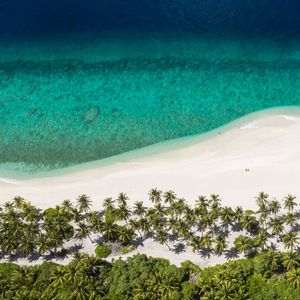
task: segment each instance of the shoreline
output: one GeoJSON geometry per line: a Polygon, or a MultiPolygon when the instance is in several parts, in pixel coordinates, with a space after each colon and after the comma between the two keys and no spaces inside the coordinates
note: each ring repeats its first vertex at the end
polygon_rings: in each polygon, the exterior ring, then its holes
{"type": "MultiPolygon", "coordinates": [[[[171,151],[178,150],[191,146],[198,143],[202,143],[214,138],[220,133],[225,133],[235,128],[245,129],[258,119],[279,114],[286,114],[292,117],[299,116],[300,118],[300,106],[284,106],[282,107],[277,107],[253,112],[215,129],[200,134],[183,137],[164,141],[116,155],[102,159],[78,164],[72,166],[59,168],[51,170],[44,170],[33,172],[14,170],[14,168],[6,168],[0,165],[0,183],[4,181],[13,182],[20,180],[60,176],[98,168],[110,166],[117,163],[122,163],[134,159],[150,157],[154,155],[160,154],[171,151]]],[[[15,163],[10,164],[15,166],[15,163]]]]}

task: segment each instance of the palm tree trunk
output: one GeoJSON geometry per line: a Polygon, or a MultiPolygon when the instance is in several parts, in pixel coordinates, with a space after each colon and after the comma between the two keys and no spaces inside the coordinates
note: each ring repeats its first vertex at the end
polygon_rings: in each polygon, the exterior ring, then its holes
{"type": "Polygon", "coordinates": [[[93,244],[95,242],[91,239],[90,235],[87,235],[89,239],[93,244]]]}

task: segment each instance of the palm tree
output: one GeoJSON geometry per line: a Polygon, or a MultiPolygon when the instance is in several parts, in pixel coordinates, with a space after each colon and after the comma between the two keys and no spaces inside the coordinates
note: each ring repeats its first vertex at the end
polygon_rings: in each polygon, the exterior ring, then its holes
{"type": "Polygon", "coordinates": [[[244,214],[243,218],[242,219],[242,228],[248,232],[252,232],[253,231],[257,228],[258,223],[255,217],[250,214],[244,214]]]}
{"type": "Polygon", "coordinates": [[[115,206],[114,208],[114,200],[110,197],[106,198],[105,197],[103,204],[103,206],[106,212],[114,210],[115,206]]]}
{"type": "Polygon", "coordinates": [[[94,299],[96,298],[90,298],[89,295],[90,293],[85,290],[85,286],[82,284],[78,284],[73,287],[73,292],[71,294],[71,299],[77,300],[94,299]]]}
{"type": "Polygon", "coordinates": [[[135,232],[134,234],[134,230],[130,228],[128,229],[127,227],[123,226],[118,226],[117,234],[119,242],[121,242],[121,244],[126,245],[131,242],[134,238],[135,232]]]}
{"type": "Polygon", "coordinates": [[[165,215],[165,211],[166,211],[164,207],[163,207],[161,203],[157,203],[159,204],[155,204],[154,208],[157,214],[162,217],[163,216],[165,215]]]}
{"type": "Polygon", "coordinates": [[[256,198],[256,203],[258,207],[257,215],[258,213],[259,215],[259,222],[263,228],[264,226],[265,230],[267,225],[266,222],[268,217],[269,211],[269,200],[268,202],[269,195],[263,192],[260,192],[258,196],[256,198]]]}
{"type": "Polygon", "coordinates": [[[121,204],[120,206],[119,204],[118,210],[117,208],[116,214],[119,219],[123,221],[123,219],[126,223],[126,225],[131,212],[128,207],[127,204],[121,204]]]}
{"type": "Polygon", "coordinates": [[[204,231],[211,226],[212,226],[212,224],[213,220],[208,216],[210,215],[203,215],[203,217],[202,217],[197,225],[198,229],[201,233],[201,236],[203,236],[204,231]]]}
{"type": "Polygon", "coordinates": [[[5,202],[3,205],[4,209],[8,211],[9,210],[14,208],[14,203],[12,202],[5,202]]]}
{"type": "Polygon", "coordinates": [[[129,225],[133,230],[138,232],[141,243],[142,244],[143,239],[143,235],[140,229],[140,224],[139,220],[135,219],[130,219],[129,221],[129,225]]]}
{"type": "Polygon", "coordinates": [[[169,276],[169,274],[165,272],[163,272],[158,271],[155,275],[155,280],[156,282],[153,287],[155,288],[158,282],[158,291],[161,299],[171,300],[177,298],[178,294],[178,292],[180,289],[180,285],[178,281],[173,276],[169,276]]]}
{"type": "Polygon", "coordinates": [[[65,271],[63,266],[57,266],[57,268],[52,272],[50,276],[50,280],[52,281],[51,286],[54,286],[52,287],[56,288],[61,286],[66,282],[65,271]]]}
{"type": "Polygon", "coordinates": [[[82,239],[86,238],[87,236],[91,242],[94,243],[94,242],[91,238],[89,234],[90,232],[90,230],[88,226],[84,222],[80,222],[76,225],[78,226],[76,229],[76,238],[81,240],[82,239]]]}
{"type": "Polygon", "coordinates": [[[201,293],[200,294],[200,299],[208,299],[206,300],[212,299],[210,300],[214,299],[215,295],[215,281],[213,277],[204,272],[201,272],[198,280],[198,284],[200,288],[201,293]],[[210,296],[212,297],[209,297],[210,296]]]}
{"type": "Polygon", "coordinates": [[[243,253],[247,255],[252,249],[253,248],[253,244],[252,240],[249,237],[241,235],[234,240],[234,245],[237,251],[241,253],[243,253]]]}
{"type": "Polygon", "coordinates": [[[181,198],[174,202],[172,203],[169,208],[169,211],[171,215],[171,217],[174,217],[174,215],[177,221],[181,215],[185,212],[186,206],[185,199],[181,198]]]}
{"type": "Polygon", "coordinates": [[[287,281],[293,289],[299,289],[300,287],[300,268],[296,269],[294,269],[287,273],[287,281]]]}
{"type": "Polygon", "coordinates": [[[215,194],[211,194],[210,197],[209,201],[210,205],[210,206],[212,210],[220,208],[221,203],[221,199],[220,199],[219,195],[215,194]]]}
{"type": "Polygon", "coordinates": [[[270,265],[270,270],[273,272],[277,272],[279,270],[281,263],[281,257],[280,253],[272,249],[270,249],[265,253],[264,258],[268,263],[269,267],[270,265]]]}
{"type": "Polygon", "coordinates": [[[138,278],[135,283],[134,286],[133,291],[134,297],[131,299],[136,300],[142,300],[155,299],[155,297],[159,297],[158,296],[156,292],[154,288],[153,290],[153,285],[152,281],[149,285],[149,281],[142,280],[141,278],[138,278]]]}
{"type": "Polygon", "coordinates": [[[164,201],[167,205],[167,203],[171,204],[176,201],[177,197],[174,191],[168,190],[170,191],[166,191],[163,195],[164,201]]]}
{"type": "Polygon", "coordinates": [[[42,254],[48,252],[50,250],[49,245],[48,236],[44,234],[40,234],[37,238],[36,243],[37,241],[38,252],[42,254]]]}
{"type": "Polygon", "coordinates": [[[208,199],[204,196],[199,196],[197,200],[196,201],[196,206],[195,210],[197,215],[202,216],[203,214],[207,214],[209,205],[209,203],[208,199]]]}
{"type": "Polygon", "coordinates": [[[13,202],[12,205],[16,206],[14,207],[18,209],[22,209],[22,208],[25,202],[25,199],[19,196],[17,196],[13,198],[13,202]]]}
{"type": "Polygon", "coordinates": [[[296,214],[291,212],[288,212],[284,217],[284,219],[285,223],[291,227],[292,228],[295,224],[297,220],[296,214]]]}
{"type": "Polygon", "coordinates": [[[231,207],[225,207],[223,208],[222,208],[220,213],[220,217],[222,221],[224,226],[227,227],[230,222],[232,222],[232,221],[234,217],[234,212],[231,207]]]}
{"type": "Polygon", "coordinates": [[[284,230],[284,225],[283,227],[284,221],[282,217],[275,217],[270,219],[269,225],[272,230],[272,234],[277,236],[277,240],[279,240],[280,235],[282,234],[284,230]]]}
{"type": "Polygon", "coordinates": [[[93,233],[101,233],[103,225],[103,221],[100,215],[96,212],[93,212],[88,215],[88,226],[93,233]]]}
{"type": "Polygon", "coordinates": [[[296,197],[291,195],[292,194],[288,194],[288,196],[284,197],[283,202],[284,200],[284,208],[288,210],[289,212],[293,210],[297,206],[297,202],[295,201],[296,197]]]}
{"type": "Polygon", "coordinates": [[[23,239],[22,238],[21,250],[25,255],[26,256],[33,255],[36,251],[36,245],[30,234],[25,232],[23,239]]]}
{"type": "Polygon", "coordinates": [[[113,220],[109,219],[105,219],[102,225],[102,231],[105,239],[108,241],[117,239],[118,235],[118,229],[116,224],[114,224],[113,220]]]}
{"type": "Polygon", "coordinates": [[[81,213],[77,208],[73,207],[72,211],[73,215],[73,216],[75,223],[77,223],[83,220],[84,218],[82,214],[81,213]]]}
{"type": "Polygon", "coordinates": [[[210,233],[206,233],[203,237],[201,241],[201,246],[206,249],[211,249],[211,248],[213,241],[212,235],[210,233]]]}
{"type": "Polygon", "coordinates": [[[269,194],[268,196],[268,194],[264,192],[260,192],[258,196],[256,198],[256,204],[257,204],[259,208],[266,207],[267,207],[268,203],[269,194]]]}
{"type": "Polygon", "coordinates": [[[299,267],[300,263],[299,264],[299,259],[296,253],[290,252],[286,253],[284,253],[283,258],[282,264],[287,270],[291,270],[299,267]]]}
{"type": "Polygon", "coordinates": [[[156,189],[158,188],[155,188],[151,189],[149,193],[149,197],[150,201],[156,204],[160,203],[161,202],[162,192],[163,191],[156,189]]]}
{"type": "Polygon", "coordinates": [[[178,221],[177,223],[176,221],[177,232],[178,230],[178,236],[182,238],[187,238],[191,235],[190,228],[186,222],[182,221],[178,221]]]}
{"type": "Polygon", "coordinates": [[[63,201],[61,206],[62,206],[63,209],[69,212],[73,211],[73,206],[72,202],[68,199],[67,199],[63,201]]]}
{"type": "Polygon", "coordinates": [[[151,225],[148,219],[146,218],[141,218],[139,221],[139,226],[142,231],[144,234],[144,235],[150,232],[151,226],[151,225]]]}
{"type": "Polygon", "coordinates": [[[156,234],[155,238],[159,243],[163,245],[164,243],[168,248],[170,251],[171,249],[168,243],[168,234],[165,230],[161,229],[160,229],[156,231],[156,234]]]}
{"type": "Polygon", "coordinates": [[[120,207],[121,206],[125,206],[127,205],[127,201],[129,200],[128,196],[124,193],[120,193],[118,196],[117,201],[120,207]]]}
{"type": "Polygon", "coordinates": [[[294,248],[297,244],[299,240],[299,238],[296,232],[289,232],[283,237],[283,241],[285,248],[289,249],[292,253],[294,249],[294,248]]]}
{"type": "Polygon", "coordinates": [[[220,283],[220,284],[220,285],[215,293],[215,297],[214,299],[226,300],[230,300],[241,299],[237,293],[239,289],[239,288],[238,284],[233,281],[225,280],[220,283]]]}
{"type": "Polygon", "coordinates": [[[254,239],[254,241],[255,245],[261,249],[261,251],[264,251],[268,241],[268,234],[266,230],[262,228],[261,228],[258,234],[254,239]]]}
{"type": "Polygon", "coordinates": [[[87,213],[90,209],[91,205],[92,207],[92,202],[88,196],[84,194],[82,195],[80,195],[77,199],[77,205],[80,213],[81,212],[87,213]]]}
{"type": "Polygon", "coordinates": [[[146,215],[147,211],[147,208],[145,207],[143,202],[141,201],[137,201],[134,203],[134,207],[133,214],[139,216],[137,217],[141,217],[145,215],[146,215]]]}
{"type": "Polygon", "coordinates": [[[189,237],[189,241],[188,243],[190,247],[191,245],[193,252],[197,251],[201,249],[201,243],[202,239],[201,238],[197,236],[192,235],[189,237]]]}
{"type": "Polygon", "coordinates": [[[280,201],[274,200],[272,200],[269,204],[269,211],[275,215],[276,218],[276,214],[280,211],[281,206],[279,202],[280,201]]]}
{"type": "Polygon", "coordinates": [[[215,207],[213,208],[209,211],[208,216],[210,224],[211,225],[216,225],[220,214],[220,208],[215,207]]]}
{"type": "Polygon", "coordinates": [[[196,214],[195,213],[194,208],[193,210],[190,206],[186,205],[184,212],[184,221],[189,225],[187,226],[193,227],[195,222],[196,222],[197,218],[196,214]]]}
{"type": "Polygon", "coordinates": [[[244,215],[244,211],[242,207],[241,206],[237,206],[234,211],[234,215],[233,217],[235,221],[235,222],[239,223],[243,221],[242,220],[244,215]]]}
{"type": "Polygon", "coordinates": [[[221,255],[226,248],[227,248],[228,244],[226,243],[226,239],[224,235],[222,234],[218,234],[215,239],[215,244],[216,242],[214,250],[216,254],[221,255]]]}

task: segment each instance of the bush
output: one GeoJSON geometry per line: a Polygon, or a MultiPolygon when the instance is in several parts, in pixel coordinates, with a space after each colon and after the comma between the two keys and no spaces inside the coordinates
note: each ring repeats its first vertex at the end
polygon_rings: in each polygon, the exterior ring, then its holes
{"type": "Polygon", "coordinates": [[[126,247],[121,247],[120,250],[122,254],[126,254],[131,252],[136,249],[135,248],[134,246],[124,246],[126,247]]]}
{"type": "Polygon", "coordinates": [[[111,250],[108,245],[102,243],[98,245],[95,250],[96,257],[101,258],[105,258],[111,254],[111,250]]]}
{"type": "Polygon", "coordinates": [[[187,271],[190,272],[188,273],[194,275],[200,273],[201,269],[200,266],[199,266],[188,260],[181,262],[181,268],[182,268],[187,271]]]}

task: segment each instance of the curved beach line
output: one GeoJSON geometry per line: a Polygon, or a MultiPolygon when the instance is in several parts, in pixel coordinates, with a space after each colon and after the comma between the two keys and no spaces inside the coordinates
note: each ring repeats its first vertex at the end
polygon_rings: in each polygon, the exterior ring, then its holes
{"type": "MultiPolygon", "coordinates": [[[[143,158],[177,149],[178,150],[194,144],[204,142],[213,138],[221,133],[228,132],[234,128],[247,129],[259,128],[261,125],[256,121],[265,117],[275,115],[282,115],[286,120],[297,123],[300,122],[300,106],[288,106],[284,107],[276,107],[251,113],[226,124],[213,130],[201,134],[174,139],[161,142],[113,156],[104,159],[87,162],[68,167],[53,170],[30,172],[19,171],[18,168],[13,167],[19,165],[11,163],[9,167],[3,165],[5,164],[0,165],[0,175],[8,180],[8,178],[23,180],[35,178],[59,176],[102,167],[106,167],[117,163],[122,164],[132,160],[132,159],[143,158]]],[[[20,170],[24,170],[23,166],[20,170]]]]}

